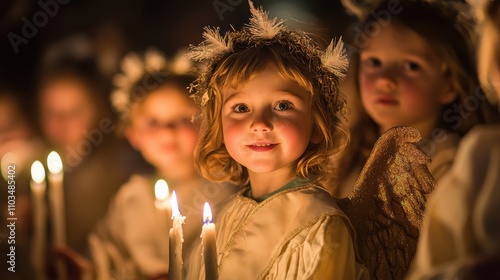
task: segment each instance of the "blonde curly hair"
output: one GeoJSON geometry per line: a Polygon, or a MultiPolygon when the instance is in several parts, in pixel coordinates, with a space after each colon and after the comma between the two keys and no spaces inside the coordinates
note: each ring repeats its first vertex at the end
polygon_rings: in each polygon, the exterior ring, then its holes
{"type": "MultiPolygon", "coordinates": [[[[310,93],[313,118],[313,132],[322,135],[322,141],[317,144],[310,144],[298,161],[296,167],[296,176],[312,180],[317,180],[321,178],[323,169],[330,155],[341,149],[346,138],[345,130],[336,112],[331,109],[324,94],[320,94],[323,86],[318,83],[314,73],[311,69],[309,60],[305,54],[288,50],[288,46],[276,42],[274,43],[251,46],[234,52],[222,59],[214,69],[206,89],[213,98],[206,100],[206,104],[202,107],[199,118],[201,128],[198,146],[195,152],[197,166],[202,174],[207,178],[214,181],[222,181],[229,180],[236,183],[245,184],[249,181],[247,169],[231,158],[223,142],[223,135],[221,113],[223,104],[222,89],[229,88],[237,88],[270,65],[275,66],[281,77],[295,81],[310,93]]],[[[336,95],[340,95],[338,87],[338,80],[334,80],[330,89],[336,95]]]]}

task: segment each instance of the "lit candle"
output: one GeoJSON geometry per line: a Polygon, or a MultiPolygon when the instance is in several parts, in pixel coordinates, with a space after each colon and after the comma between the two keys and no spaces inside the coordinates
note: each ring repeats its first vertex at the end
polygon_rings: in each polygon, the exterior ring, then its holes
{"type": "Polygon", "coordinates": [[[49,171],[48,177],[49,179],[49,198],[51,209],[51,213],[53,229],[53,241],[55,246],[62,246],[66,245],[65,224],[65,215],[63,183],[63,167],[61,159],[59,155],[53,150],[48,156],[47,163],[49,171]]]}
{"type": "Polygon", "coordinates": [[[170,226],[171,208],[168,198],[168,191],[169,193],[168,185],[165,180],[161,179],[156,182],[155,187],[155,204],[157,211],[157,221],[159,228],[159,234],[158,238],[161,251],[162,255],[167,259],[169,252],[169,241],[167,237],[169,233],[170,226]]]}
{"type": "Polygon", "coordinates": [[[217,263],[216,239],[215,226],[212,222],[212,213],[209,204],[205,201],[204,207],[204,211],[203,215],[204,219],[204,224],[202,228],[202,234],[201,236],[202,240],[203,252],[205,267],[205,280],[215,280],[218,278],[217,263]]]}
{"type": "Polygon", "coordinates": [[[155,187],[155,199],[156,197],[155,204],[157,209],[166,209],[170,208],[170,206],[168,202],[168,194],[169,190],[168,185],[165,180],[161,179],[160,179],[156,182],[155,187]]]}
{"type": "Polygon", "coordinates": [[[37,279],[45,279],[45,260],[46,246],[45,248],[46,240],[46,211],[45,198],[46,188],[44,167],[40,161],[35,161],[31,167],[31,175],[32,179],[30,184],[32,197],[33,210],[32,212],[34,216],[33,222],[34,226],[34,233],[32,246],[32,261],[36,271],[37,279]]]}
{"type": "MultiPolygon", "coordinates": [[[[54,150],[48,155],[47,162],[49,172],[48,176],[49,180],[49,200],[51,211],[52,233],[53,245],[57,247],[62,247],[66,246],[65,221],[64,193],[63,188],[63,165],[60,157],[54,150]]],[[[68,272],[63,261],[58,259],[55,263],[58,279],[63,280],[68,279],[68,272]]]]}
{"type": "Polygon", "coordinates": [[[182,225],[184,223],[185,217],[181,215],[179,210],[175,191],[173,191],[171,199],[172,215],[173,223],[172,227],[169,232],[169,279],[174,280],[181,280],[183,272],[182,249],[183,236],[182,225]]]}

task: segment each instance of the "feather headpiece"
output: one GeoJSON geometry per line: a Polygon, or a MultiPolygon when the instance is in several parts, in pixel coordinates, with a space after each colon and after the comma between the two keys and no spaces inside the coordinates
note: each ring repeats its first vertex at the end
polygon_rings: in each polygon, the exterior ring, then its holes
{"type": "Polygon", "coordinates": [[[228,56],[249,48],[264,45],[278,45],[283,46],[291,53],[297,54],[304,59],[307,66],[313,75],[312,82],[320,93],[324,95],[330,109],[337,112],[345,108],[345,101],[338,91],[338,85],[339,79],[343,78],[348,67],[348,61],[342,40],[334,41],[324,50],[320,50],[318,46],[305,32],[298,30],[288,30],[284,24],[284,20],[269,17],[269,13],[264,11],[261,7],[257,8],[249,1],[251,17],[248,23],[240,31],[234,30],[221,35],[218,28],[212,28],[206,27],[203,34],[204,41],[196,46],[191,46],[189,56],[194,60],[207,63],[207,68],[191,86],[194,100],[203,106],[210,98],[209,84],[218,64],[228,56]]]}
{"type": "MultiPolygon", "coordinates": [[[[171,74],[184,75],[193,74],[193,63],[186,57],[186,50],[181,51],[171,60],[168,62],[164,54],[152,47],[147,49],[143,55],[133,52],[126,54],[121,63],[121,72],[117,74],[113,77],[113,85],[115,89],[111,94],[111,102],[114,109],[119,113],[122,120],[128,115],[131,104],[135,102],[134,98],[144,97],[142,94],[137,94],[143,89],[137,89],[138,92],[134,93],[134,88],[140,83],[141,79],[145,80],[154,77],[157,82],[160,76],[171,74]]],[[[150,89],[151,85],[145,81],[144,86],[145,89],[150,89]]]]}
{"type": "MultiPolygon", "coordinates": [[[[411,7],[412,4],[424,3],[439,12],[461,35],[471,45],[474,37],[475,21],[475,16],[471,7],[466,1],[486,1],[484,0],[401,0],[395,3],[401,4],[400,8],[391,8],[393,5],[392,1],[386,0],[341,0],[341,2],[349,14],[356,16],[361,21],[366,20],[370,14],[375,13],[382,9],[386,9],[387,12],[396,11],[401,12],[402,8],[411,7]]],[[[422,20],[424,20],[424,14],[422,20]]]]}

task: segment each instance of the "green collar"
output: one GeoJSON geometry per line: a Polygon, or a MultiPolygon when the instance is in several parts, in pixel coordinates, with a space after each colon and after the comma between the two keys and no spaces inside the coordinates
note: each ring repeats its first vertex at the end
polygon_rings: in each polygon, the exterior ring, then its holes
{"type": "Polygon", "coordinates": [[[259,203],[272,196],[285,190],[286,190],[311,182],[307,179],[301,178],[295,178],[290,181],[280,188],[268,194],[256,198],[252,196],[251,188],[250,188],[243,193],[244,196],[252,199],[259,203]]]}

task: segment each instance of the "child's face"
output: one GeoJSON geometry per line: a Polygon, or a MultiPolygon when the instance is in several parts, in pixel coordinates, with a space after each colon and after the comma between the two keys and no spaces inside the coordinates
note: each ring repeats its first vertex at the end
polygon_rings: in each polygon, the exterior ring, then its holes
{"type": "Polygon", "coordinates": [[[428,126],[433,126],[437,124],[444,104],[450,103],[455,99],[457,94],[449,80],[445,76],[445,71],[443,62],[433,51],[430,45],[418,34],[400,24],[393,22],[386,27],[373,37],[366,48],[361,51],[360,59],[359,82],[360,86],[362,103],[368,113],[384,131],[391,127],[401,125],[410,125],[422,130],[428,130],[428,126]]]}
{"type": "Polygon", "coordinates": [[[157,168],[164,170],[175,170],[180,173],[191,172],[194,168],[194,158],[193,153],[196,145],[197,135],[197,130],[191,122],[192,117],[196,111],[195,106],[186,94],[173,87],[163,87],[150,93],[143,102],[134,107],[131,116],[131,124],[127,129],[126,133],[129,140],[134,147],[139,150],[146,160],[157,168]],[[179,171],[180,168],[190,170],[185,170],[179,171]]]}
{"type": "Polygon", "coordinates": [[[65,79],[50,83],[43,88],[40,94],[40,101],[41,125],[44,135],[51,144],[61,148],[75,148],[80,142],[85,140],[85,134],[92,130],[96,122],[97,114],[96,106],[92,101],[86,88],[79,82],[73,79],[65,79]]]}
{"type": "Polygon", "coordinates": [[[307,147],[311,139],[313,125],[311,107],[311,95],[294,81],[282,78],[274,67],[269,66],[263,71],[258,73],[240,88],[234,89],[223,89],[222,93],[224,101],[222,111],[222,121],[225,146],[232,158],[252,172],[259,173],[266,173],[286,169],[291,172],[295,172],[295,164],[307,147]]]}

